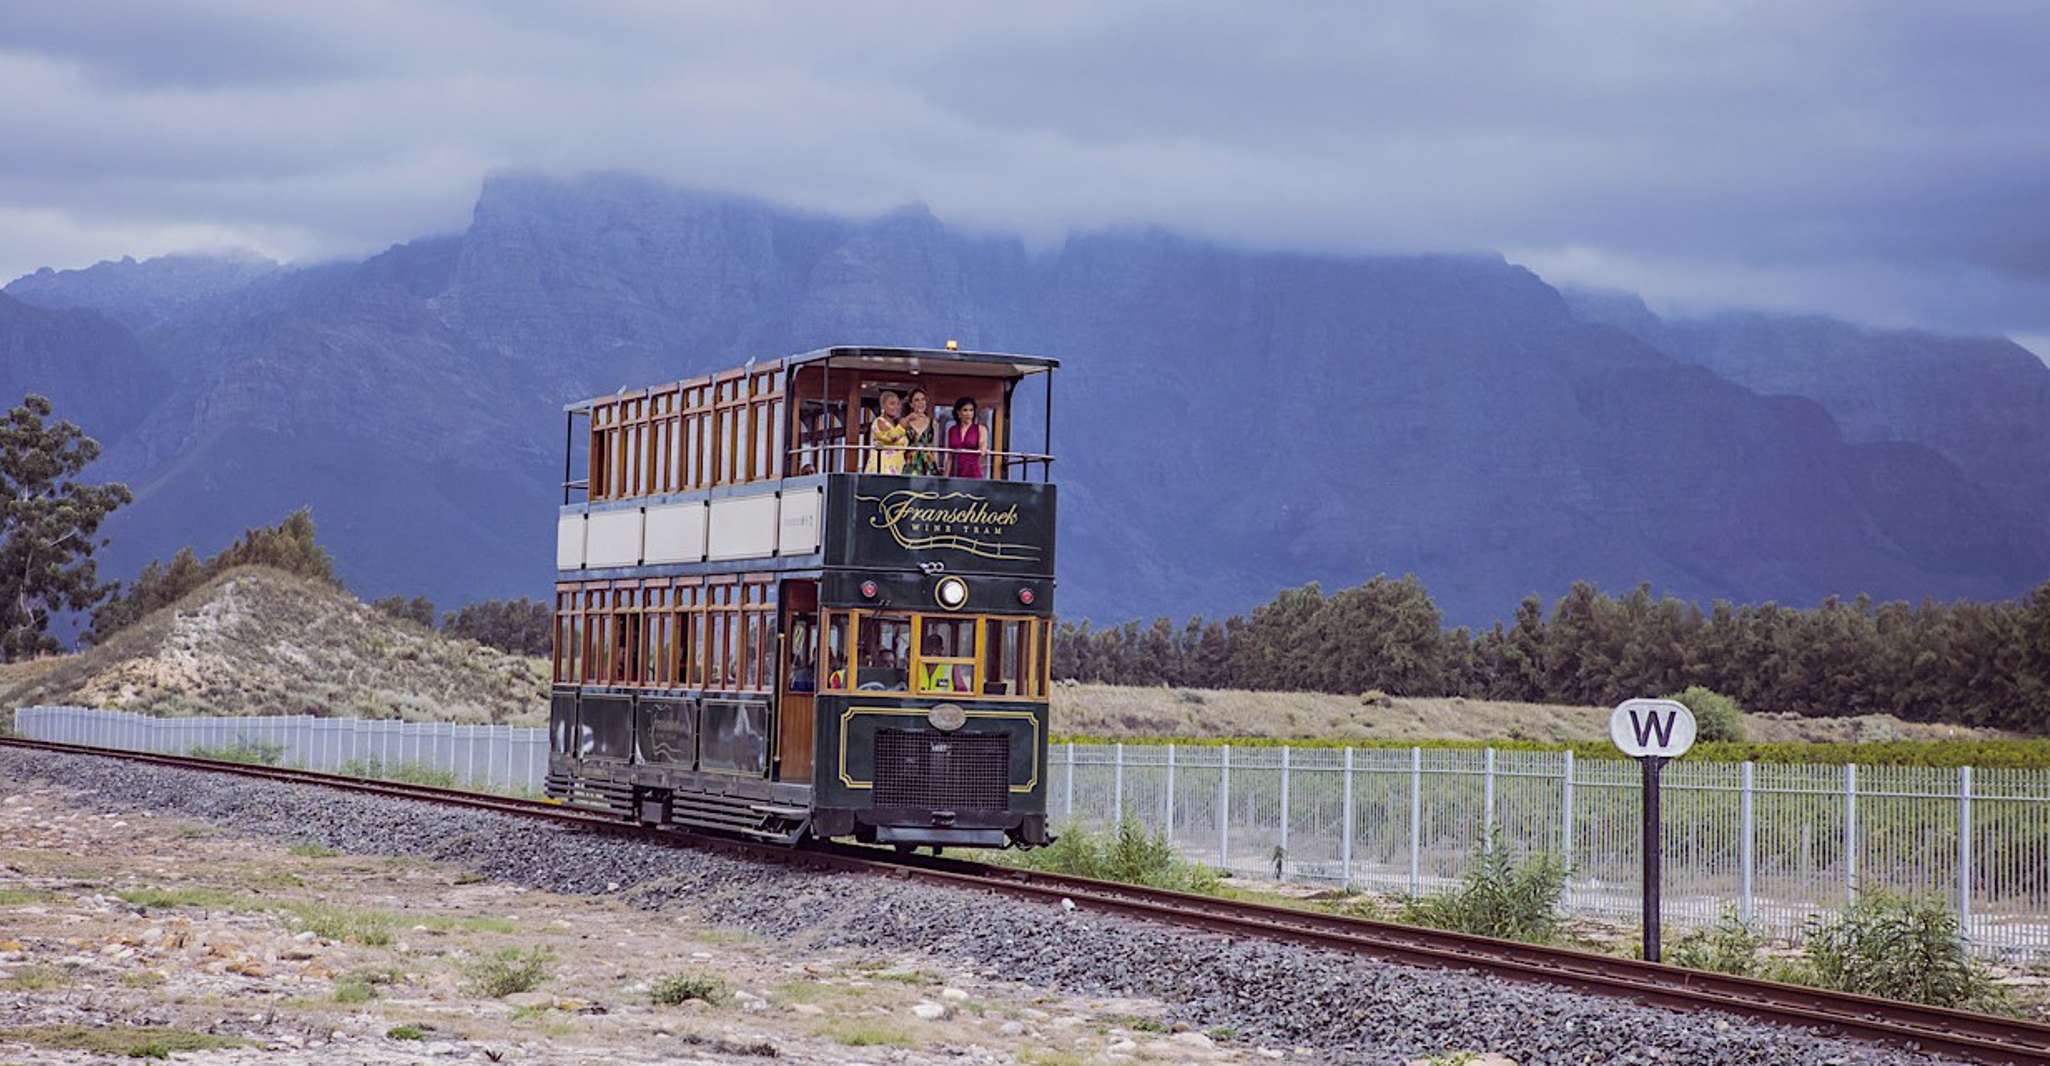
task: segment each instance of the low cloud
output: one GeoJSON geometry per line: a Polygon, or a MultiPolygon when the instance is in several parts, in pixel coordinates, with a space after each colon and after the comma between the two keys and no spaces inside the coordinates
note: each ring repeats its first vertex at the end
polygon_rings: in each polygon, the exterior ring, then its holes
{"type": "Polygon", "coordinates": [[[865,214],[917,199],[950,221],[1019,232],[1041,244],[1098,225],[1154,224],[1230,242],[1325,251],[1503,251],[1554,279],[1634,288],[1662,307],[1761,306],[1826,310],[1865,321],[1967,331],[2050,336],[2050,126],[2037,117],[2050,98],[2050,8],[2025,4],[1428,5],[1404,7],[1055,3],[990,10],[906,5],[596,3],[571,10],[500,4],[302,6],[219,0],[194,6],[30,5],[0,25],[0,93],[23,104],[0,114],[0,276],[195,243],[236,243],[295,260],[356,253],[463,224],[480,179],[494,169],[624,169],[824,210],[865,214]]]}

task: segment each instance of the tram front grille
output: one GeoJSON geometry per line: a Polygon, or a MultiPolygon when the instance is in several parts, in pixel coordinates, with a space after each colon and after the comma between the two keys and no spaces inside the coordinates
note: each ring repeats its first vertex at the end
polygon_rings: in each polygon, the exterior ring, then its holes
{"type": "Polygon", "coordinates": [[[1002,810],[1008,807],[1010,755],[1007,734],[938,733],[883,728],[876,736],[875,806],[882,807],[910,807],[957,810],[1002,810]]]}

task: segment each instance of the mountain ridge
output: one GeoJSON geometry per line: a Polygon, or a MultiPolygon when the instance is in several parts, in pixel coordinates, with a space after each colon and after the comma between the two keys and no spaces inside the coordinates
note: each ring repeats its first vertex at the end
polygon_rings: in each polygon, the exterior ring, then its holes
{"type": "Polygon", "coordinates": [[[140,338],[177,381],[106,460],[140,487],[138,503],[116,522],[111,573],[312,504],[352,586],[368,594],[426,594],[444,603],[539,591],[547,585],[564,401],[836,343],[878,341],[1034,351],[1063,357],[1054,441],[1063,496],[1061,610],[1098,618],[1236,611],[1304,580],[1351,583],[1380,572],[1418,572],[1457,623],[1505,618],[1524,594],[1560,595],[1575,578],[1626,587],[1645,580],[1683,597],[1812,602],[1832,593],[1906,597],[2009,596],[2050,571],[2050,528],[1929,441],[1850,438],[1828,401],[1759,391],[1596,314],[1501,256],[1351,256],[1239,250],[1157,230],[1088,232],[1039,250],[1014,237],[957,231],[920,208],[849,220],[611,174],[569,179],[504,174],[486,182],[465,231],[403,243],[356,263],[281,269],[152,324],[140,338]]]}

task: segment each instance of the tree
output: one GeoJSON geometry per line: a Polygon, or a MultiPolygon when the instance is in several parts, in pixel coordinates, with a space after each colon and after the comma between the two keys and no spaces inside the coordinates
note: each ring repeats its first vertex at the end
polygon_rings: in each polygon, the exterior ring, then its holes
{"type": "MultiPolygon", "coordinates": [[[[94,611],[90,626],[81,638],[91,643],[102,643],[117,632],[152,613],[179,600],[226,570],[245,565],[266,566],[342,588],[334,573],[331,555],[317,543],[315,527],[309,510],[302,508],[274,527],[249,527],[236,542],[201,564],[190,547],[181,548],[168,566],[152,560],[125,593],[118,594],[94,611]]],[[[432,625],[431,605],[426,625],[432,625]]]]}
{"type": "Polygon", "coordinates": [[[510,652],[533,656],[545,656],[551,654],[553,615],[547,602],[521,597],[513,600],[487,600],[474,602],[447,616],[443,628],[448,635],[469,639],[510,652]]]}
{"type": "Polygon", "coordinates": [[[100,455],[100,445],[70,421],[47,422],[54,409],[46,397],[30,394],[0,422],[0,661],[10,661],[60,649],[47,631],[55,611],[88,611],[115,591],[99,581],[93,552],[107,542],[96,539],[101,524],[114,510],[132,501],[132,492],[123,484],[90,485],[74,478],[100,455]]]}
{"type": "Polygon", "coordinates": [[[369,606],[394,617],[412,622],[431,629],[435,626],[436,610],[432,601],[422,596],[415,596],[409,600],[402,596],[395,595],[373,601],[369,606]]]}

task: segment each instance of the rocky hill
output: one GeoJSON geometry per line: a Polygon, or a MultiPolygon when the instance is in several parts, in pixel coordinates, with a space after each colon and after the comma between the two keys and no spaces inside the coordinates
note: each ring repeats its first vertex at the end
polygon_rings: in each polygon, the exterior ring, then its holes
{"type": "Polygon", "coordinates": [[[456,639],[384,614],[327,585],[264,568],[233,569],[176,603],[119,632],[103,646],[0,677],[0,709],[39,704],[76,704],[172,715],[312,714],[326,716],[540,724],[547,714],[547,663],[456,639]]]}
{"type": "MultiPolygon", "coordinates": [[[[466,231],[402,244],[365,261],[259,274],[241,288],[189,300],[190,288],[121,263],[93,282],[61,272],[19,289],[22,299],[108,300],[171,311],[135,336],[172,378],[100,471],[132,482],[139,500],[111,525],[110,574],[312,504],[348,584],[368,596],[425,594],[445,604],[546,590],[565,401],[831,343],[940,343],[1062,356],[1054,442],[1063,487],[1061,612],[1099,618],[1237,611],[1308,579],[1346,585],[1378,572],[1417,572],[1456,623],[1502,618],[1525,593],[1557,596],[1576,578],[1622,588],[1645,580],[1681,597],[1812,603],[1831,593],[1902,597],[2011,596],[2050,574],[2050,521],[1960,445],[1857,428],[1819,395],[1773,395],[1581,312],[1533,273],[1493,257],[1305,255],[1234,250],[1151,231],[1087,233],[1049,250],[949,227],[917,207],[866,220],[825,217],[613,175],[564,180],[506,175],[486,183],[466,231]]],[[[2009,381],[1960,364],[1958,395],[2012,391],[2009,381]]]]}

